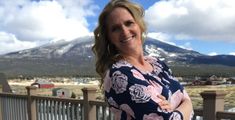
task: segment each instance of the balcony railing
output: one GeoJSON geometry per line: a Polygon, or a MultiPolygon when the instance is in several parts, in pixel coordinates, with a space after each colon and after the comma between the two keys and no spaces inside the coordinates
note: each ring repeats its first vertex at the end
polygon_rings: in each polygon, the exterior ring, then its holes
{"type": "MultiPolygon", "coordinates": [[[[47,97],[40,96],[36,96],[36,88],[31,86],[27,88],[27,95],[23,95],[8,93],[0,93],[0,120],[113,120],[114,118],[113,114],[109,111],[108,106],[105,102],[96,100],[96,89],[92,88],[82,88],[83,94],[83,99],[81,100],[69,98],[47,97]]],[[[194,110],[194,120],[196,120],[196,116],[201,116],[205,120],[220,120],[224,119],[229,120],[235,120],[235,112],[224,112],[224,99],[225,93],[220,91],[205,91],[201,93],[203,100],[203,109],[199,110],[199,109],[194,110]]]]}

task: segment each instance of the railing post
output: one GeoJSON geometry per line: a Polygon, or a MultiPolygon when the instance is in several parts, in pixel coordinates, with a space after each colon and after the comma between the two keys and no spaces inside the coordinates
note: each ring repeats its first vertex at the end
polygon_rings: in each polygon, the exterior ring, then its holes
{"type": "Polygon", "coordinates": [[[0,73],[0,83],[2,86],[2,92],[7,92],[11,93],[12,91],[7,81],[7,79],[4,73],[0,73]]]}
{"type": "Polygon", "coordinates": [[[226,92],[220,91],[205,91],[201,93],[201,95],[203,99],[203,119],[206,120],[216,120],[216,112],[219,111],[224,111],[224,98],[226,94],[224,93],[226,92]]]}
{"type": "Polygon", "coordinates": [[[27,91],[27,94],[28,98],[26,99],[28,99],[27,103],[28,115],[28,120],[36,120],[36,100],[33,100],[31,96],[32,94],[33,96],[36,92],[36,87],[34,86],[28,86],[26,87],[27,91]]]}
{"type": "Polygon", "coordinates": [[[92,88],[84,88],[82,89],[83,95],[84,103],[83,107],[84,105],[84,120],[96,120],[96,106],[91,106],[89,103],[89,101],[94,100],[96,100],[96,90],[98,89],[92,88]]]}
{"type": "Polygon", "coordinates": [[[4,92],[3,91],[3,86],[4,85],[0,84],[0,93],[4,92]]]}
{"type": "MultiPolygon", "coordinates": [[[[0,120],[2,120],[3,119],[2,114],[2,99],[0,97],[0,120]]],[[[2,93],[2,84],[0,84],[0,93],[2,93]]]]}

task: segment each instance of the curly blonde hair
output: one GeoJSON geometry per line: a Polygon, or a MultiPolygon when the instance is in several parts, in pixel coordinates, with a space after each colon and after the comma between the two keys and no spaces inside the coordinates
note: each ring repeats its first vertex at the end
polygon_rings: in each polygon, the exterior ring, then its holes
{"type": "MultiPolygon", "coordinates": [[[[139,5],[135,3],[131,2],[127,0],[112,0],[105,6],[102,12],[99,17],[98,25],[94,31],[95,41],[94,46],[93,44],[92,50],[94,53],[96,57],[96,72],[100,75],[101,79],[100,83],[101,87],[103,83],[103,78],[105,77],[106,71],[110,68],[112,64],[121,59],[122,59],[118,51],[113,44],[111,44],[107,34],[107,18],[109,15],[115,8],[120,7],[127,9],[130,13],[139,26],[143,34],[144,33],[146,32],[146,26],[143,18],[144,16],[144,12],[143,8],[139,5]]],[[[142,41],[144,40],[143,38],[142,41]]]]}

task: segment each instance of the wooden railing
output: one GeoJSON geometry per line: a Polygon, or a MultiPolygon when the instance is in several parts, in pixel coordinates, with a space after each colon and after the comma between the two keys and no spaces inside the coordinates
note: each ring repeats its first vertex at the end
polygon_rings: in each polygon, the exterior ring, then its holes
{"type": "Polygon", "coordinates": [[[202,120],[225,120],[223,119],[230,120],[235,120],[235,112],[225,112],[224,109],[224,98],[226,94],[224,91],[220,91],[219,90],[215,91],[205,91],[201,93],[201,95],[203,99],[203,109],[198,109],[194,110],[194,120],[196,120],[197,115],[198,116],[200,116],[204,119],[202,120]]]}
{"type": "MultiPolygon", "coordinates": [[[[105,102],[96,100],[96,89],[92,88],[82,88],[83,94],[83,100],[65,98],[51,97],[36,96],[36,89],[31,86],[27,88],[27,95],[21,95],[9,93],[0,93],[0,120],[113,120],[113,114],[109,111],[108,106],[105,102]]],[[[224,99],[225,93],[220,91],[206,91],[201,93],[203,100],[203,110],[198,109],[194,110],[194,120],[196,120],[196,116],[201,116],[205,120],[219,120],[223,119],[230,120],[235,120],[235,112],[224,112],[224,99]]]]}
{"type": "Polygon", "coordinates": [[[27,109],[27,95],[22,95],[6,93],[0,93],[0,120],[28,120],[27,109]]]}
{"type": "Polygon", "coordinates": [[[110,120],[111,113],[109,111],[106,103],[102,101],[95,101],[96,99],[96,89],[90,88],[84,88],[82,89],[83,93],[83,100],[68,98],[49,97],[41,96],[36,96],[36,91],[35,87],[31,86],[30,87],[26,87],[27,91],[27,95],[21,95],[9,93],[0,93],[0,120],[106,120],[104,119],[110,120]]]}

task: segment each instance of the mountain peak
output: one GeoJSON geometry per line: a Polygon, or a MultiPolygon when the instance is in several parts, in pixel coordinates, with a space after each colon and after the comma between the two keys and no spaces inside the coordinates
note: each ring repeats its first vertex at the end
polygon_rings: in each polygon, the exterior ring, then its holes
{"type": "MultiPolygon", "coordinates": [[[[9,53],[0,57],[0,72],[6,72],[10,74],[32,74],[31,72],[39,74],[57,74],[74,75],[78,74],[87,75],[87,74],[92,75],[96,74],[95,71],[95,58],[91,48],[93,45],[94,38],[90,36],[80,38],[70,41],[64,41],[56,42],[48,44],[38,47],[30,49],[9,53]]],[[[143,46],[144,51],[145,55],[153,56],[157,57],[172,66],[179,66],[179,65],[183,66],[192,64],[196,65],[205,64],[211,65],[213,64],[220,65],[235,66],[235,56],[222,55],[214,56],[209,56],[201,54],[198,52],[181,48],[173,45],[168,44],[152,38],[147,38],[143,46]]]]}

